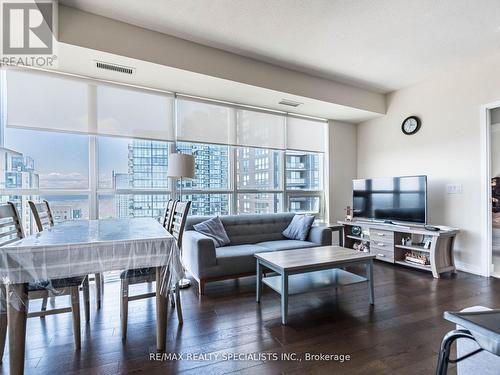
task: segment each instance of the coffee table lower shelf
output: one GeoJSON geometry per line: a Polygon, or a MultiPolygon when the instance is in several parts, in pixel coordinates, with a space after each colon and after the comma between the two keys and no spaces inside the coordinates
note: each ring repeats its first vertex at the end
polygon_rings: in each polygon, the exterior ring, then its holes
{"type": "MultiPolygon", "coordinates": [[[[349,285],[359,283],[368,282],[368,278],[348,272],[341,269],[328,269],[326,270],[297,274],[288,275],[288,295],[292,295],[306,293],[318,289],[335,287],[349,285]]],[[[280,274],[275,276],[269,276],[262,279],[263,284],[267,285],[272,289],[281,294],[282,277],[280,274]]]]}

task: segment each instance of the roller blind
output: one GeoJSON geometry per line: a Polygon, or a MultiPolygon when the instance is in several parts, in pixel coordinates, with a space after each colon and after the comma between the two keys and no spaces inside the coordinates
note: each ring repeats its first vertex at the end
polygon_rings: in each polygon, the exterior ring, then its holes
{"type": "Polygon", "coordinates": [[[285,132],[286,120],[284,115],[251,110],[237,109],[237,144],[240,146],[261,147],[266,148],[285,149],[285,132]]]}
{"type": "Polygon", "coordinates": [[[106,84],[98,84],[82,79],[58,76],[54,74],[26,71],[8,70],[7,75],[7,126],[12,127],[106,135],[174,141],[173,95],[106,84]]]}
{"type": "Polygon", "coordinates": [[[104,85],[97,87],[97,133],[101,135],[107,135],[161,140],[170,141],[174,141],[173,108],[174,95],[160,93],[158,94],[151,92],[129,88],[122,88],[104,85]]]}
{"type": "Polygon", "coordinates": [[[287,130],[286,134],[287,142],[286,148],[292,150],[304,151],[321,152],[325,152],[326,147],[327,123],[324,121],[304,118],[292,116],[288,116],[287,121],[287,130]]]}
{"type": "Polygon", "coordinates": [[[7,127],[31,128],[41,130],[52,130],[88,133],[88,101],[87,84],[81,81],[55,77],[55,76],[26,71],[7,70],[6,74],[7,108],[7,127]]]}
{"type": "Polygon", "coordinates": [[[235,111],[233,107],[189,99],[179,98],[177,102],[177,139],[184,141],[221,144],[227,144],[231,145],[235,144],[235,111]]]}

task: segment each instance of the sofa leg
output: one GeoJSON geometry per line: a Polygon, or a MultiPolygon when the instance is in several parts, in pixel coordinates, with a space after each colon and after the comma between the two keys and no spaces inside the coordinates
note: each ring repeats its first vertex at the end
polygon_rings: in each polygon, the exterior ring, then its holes
{"type": "Polygon", "coordinates": [[[199,295],[204,295],[205,283],[205,281],[201,279],[200,279],[198,283],[198,287],[199,295]]]}

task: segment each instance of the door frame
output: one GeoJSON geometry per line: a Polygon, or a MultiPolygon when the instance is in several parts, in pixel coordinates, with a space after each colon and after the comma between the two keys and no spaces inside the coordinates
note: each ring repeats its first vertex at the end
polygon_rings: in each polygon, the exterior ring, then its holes
{"type": "Polygon", "coordinates": [[[500,108],[500,100],[480,106],[480,136],[481,162],[481,229],[481,245],[484,260],[482,266],[484,276],[488,277],[492,276],[492,219],[491,196],[491,129],[491,122],[490,111],[496,108],[500,108]]]}

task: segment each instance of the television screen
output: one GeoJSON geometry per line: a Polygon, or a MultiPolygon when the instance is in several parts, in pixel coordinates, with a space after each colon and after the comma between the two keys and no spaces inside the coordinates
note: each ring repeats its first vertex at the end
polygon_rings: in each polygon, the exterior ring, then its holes
{"type": "Polygon", "coordinates": [[[385,221],[394,221],[420,223],[425,224],[427,215],[427,180],[426,176],[410,176],[402,177],[363,179],[353,180],[353,205],[354,217],[385,221]]]}

